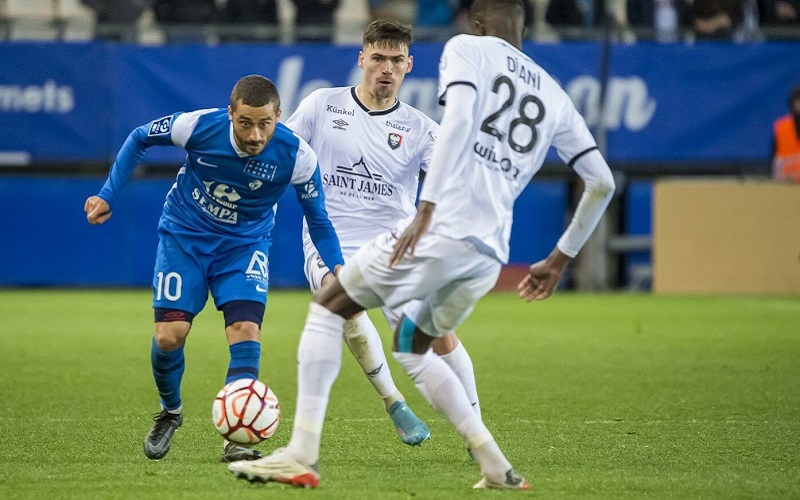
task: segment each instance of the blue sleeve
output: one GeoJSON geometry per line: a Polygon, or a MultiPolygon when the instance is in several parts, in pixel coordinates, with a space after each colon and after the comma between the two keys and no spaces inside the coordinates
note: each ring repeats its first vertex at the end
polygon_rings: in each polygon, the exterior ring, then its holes
{"type": "Polygon", "coordinates": [[[329,219],[324,202],[324,194],[319,167],[317,167],[309,181],[304,184],[293,184],[307,222],[310,236],[326,267],[333,271],[336,265],[343,265],[344,262],[338,237],[332,224],[329,219]]]}
{"type": "Polygon", "coordinates": [[[174,145],[169,133],[153,134],[154,125],[167,119],[165,118],[138,127],[131,132],[120,149],[109,171],[109,177],[100,191],[97,195],[107,202],[112,209],[120,193],[127,183],[133,171],[139,164],[147,149],[154,145],[174,145]]]}

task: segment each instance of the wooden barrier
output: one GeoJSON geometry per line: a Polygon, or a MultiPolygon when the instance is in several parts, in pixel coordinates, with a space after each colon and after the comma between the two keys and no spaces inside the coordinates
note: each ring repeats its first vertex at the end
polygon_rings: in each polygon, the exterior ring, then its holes
{"type": "Polygon", "coordinates": [[[731,180],[662,180],[655,184],[653,205],[653,290],[657,293],[732,293],[775,294],[800,292],[800,185],[781,184],[770,182],[731,180]]]}

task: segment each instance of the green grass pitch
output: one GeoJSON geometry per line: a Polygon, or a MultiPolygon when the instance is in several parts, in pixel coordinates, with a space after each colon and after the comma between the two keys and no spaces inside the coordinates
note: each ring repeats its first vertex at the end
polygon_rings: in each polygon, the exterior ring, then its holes
{"type": "MultiPolygon", "coordinates": [[[[221,442],[210,421],[210,403],[223,382],[228,357],[221,315],[209,307],[198,317],[187,344],[183,392],[185,420],[168,455],[158,463],[145,459],[141,445],[158,405],[149,365],[152,319],[149,291],[1,290],[0,295],[0,498],[348,498],[493,498],[528,495],[545,498],[800,498],[800,297],[689,297],[612,294],[604,295],[558,294],[543,303],[527,304],[512,295],[493,294],[483,299],[459,332],[475,363],[484,419],[512,463],[532,484],[532,492],[488,492],[469,489],[480,477],[477,466],[469,462],[463,444],[446,421],[427,405],[394,360],[389,360],[395,379],[414,409],[431,427],[432,439],[419,449],[402,445],[375,394],[345,347],[342,371],[333,389],[323,436],[320,487],[311,493],[276,484],[252,484],[234,478],[219,461],[221,442]]],[[[264,327],[261,378],[275,390],[282,404],[282,419],[277,435],[259,446],[264,453],[289,441],[296,387],[296,350],[309,299],[308,292],[271,292],[264,327]]],[[[382,319],[373,314],[388,350],[390,335],[382,319]]]]}

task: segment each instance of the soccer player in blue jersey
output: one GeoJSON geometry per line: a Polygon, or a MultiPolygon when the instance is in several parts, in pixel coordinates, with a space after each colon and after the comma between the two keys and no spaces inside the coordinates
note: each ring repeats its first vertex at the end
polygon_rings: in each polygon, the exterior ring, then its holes
{"type": "MultiPolygon", "coordinates": [[[[184,366],[184,345],[194,317],[204,308],[210,290],[216,306],[223,313],[231,357],[225,383],[242,378],[258,379],[260,363],[260,329],[267,299],[268,255],[277,201],[290,185],[295,189],[312,238],[326,266],[335,270],[344,263],[338,239],[324,206],[324,194],[316,155],[307,143],[278,121],[281,113],[279,94],[271,80],[252,74],[239,80],[233,89],[227,110],[214,108],[172,114],[136,128],[125,141],[99,194],[86,199],[85,210],[89,224],[101,224],[110,219],[115,202],[148,147],[156,145],[175,145],[184,148],[188,156],[167,196],[158,228],[159,241],[153,280],[155,331],[151,347],[151,364],[162,407],[144,441],[144,455],[153,460],[164,457],[183,418],[180,387],[184,366]]],[[[222,462],[261,458],[259,451],[225,442],[222,462]]]]}

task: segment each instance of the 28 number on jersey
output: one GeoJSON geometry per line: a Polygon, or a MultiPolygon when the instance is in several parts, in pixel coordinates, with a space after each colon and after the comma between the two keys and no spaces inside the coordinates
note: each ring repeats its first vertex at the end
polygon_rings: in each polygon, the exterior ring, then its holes
{"type": "Polygon", "coordinates": [[[543,103],[538,97],[530,94],[523,95],[519,101],[516,111],[517,116],[509,123],[508,131],[501,131],[495,127],[494,122],[511,108],[515,102],[516,88],[511,78],[506,75],[498,75],[492,83],[492,93],[499,94],[501,86],[508,87],[508,98],[504,101],[499,109],[491,114],[482,122],[480,130],[501,140],[507,139],[509,146],[515,151],[523,154],[529,152],[536,144],[538,137],[536,126],[544,120],[545,110],[543,103]],[[515,131],[520,125],[530,129],[530,140],[525,144],[518,144],[514,138],[515,131]],[[536,115],[532,117],[528,113],[530,104],[534,105],[537,109],[536,115]]]}

